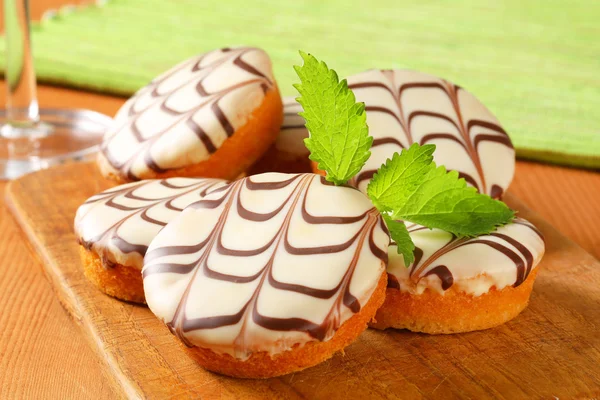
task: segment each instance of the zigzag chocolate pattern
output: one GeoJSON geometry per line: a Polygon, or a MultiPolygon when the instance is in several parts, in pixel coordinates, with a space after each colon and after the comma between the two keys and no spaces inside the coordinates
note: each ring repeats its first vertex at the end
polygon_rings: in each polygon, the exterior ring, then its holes
{"type": "Polygon", "coordinates": [[[242,359],[249,357],[252,352],[265,351],[275,354],[309,341],[325,341],[331,338],[339,326],[360,310],[370,297],[385,269],[389,237],[378,212],[364,195],[351,187],[335,187],[315,174],[287,174],[267,173],[242,179],[216,191],[188,208],[156,237],[145,256],[143,272],[145,294],[150,309],[187,345],[204,347],[242,359]]]}
{"type": "Polygon", "coordinates": [[[106,267],[110,267],[115,263],[135,267],[141,269],[143,258],[151,241],[164,226],[190,204],[198,201],[212,191],[227,184],[226,180],[195,178],[170,178],[162,180],[148,180],[115,187],[93,196],[80,206],[75,217],[75,232],[79,241],[84,247],[97,253],[106,267]]]}
{"type": "Polygon", "coordinates": [[[355,179],[357,186],[364,191],[373,174],[389,157],[416,142],[422,144],[432,143],[438,145],[433,160],[451,170],[455,170],[471,185],[495,198],[500,198],[512,180],[515,166],[515,154],[510,139],[497,120],[474,96],[460,87],[442,79],[422,73],[408,70],[370,70],[348,78],[348,82],[358,101],[365,102],[369,132],[374,138],[370,159],[355,179]]]}
{"type": "Polygon", "coordinates": [[[117,114],[115,128],[107,133],[101,146],[101,155],[107,163],[100,162],[115,173],[131,180],[138,180],[150,171],[161,173],[167,170],[184,167],[205,160],[221,146],[237,129],[245,124],[251,112],[261,104],[266,92],[274,87],[270,59],[260,48],[237,48],[225,48],[194,57],[176,66],[154,80],[135,94],[117,114]]]}
{"type": "Polygon", "coordinates": [[[486,293],[493,286],[499,290],[510,285],[516,287],[522,284],[542,258],[545,249],[543,237],[534,225],[523,219],[517,218],[510,224],[499,228],[490,234],[472,238],[458,238],[449,233],[436,229],[432,230],[416,224],[408,224],[407,228],[416,246],[414,263],[406,268],[401,256],[397,255],[395,244],[390,245],[390,259],[388,267],[388,287],[413,292],[420,293],[426,288],[432,288],[441,292],[448,290],[452,285],[458,285],[460,290],[476,295],[486,293]],[[440,278],[432,280],[432,277],[440,278]]]}

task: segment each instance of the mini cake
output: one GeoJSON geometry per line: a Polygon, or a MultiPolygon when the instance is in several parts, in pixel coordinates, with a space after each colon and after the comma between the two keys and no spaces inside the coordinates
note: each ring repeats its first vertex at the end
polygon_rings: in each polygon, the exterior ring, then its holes
{"type": "Polygon", "coordinates": [[[145,295],[149,307],[187,347],[190,354],[206,369],[231,376],[249,378],[267,378],[305,369],[327,359],[350,344],[365,329],[384,299],[387,280],[385,272],[389,235],[378,212],[363,194],[351,187],[336,187],[315,174],[288,174],[268,173],[244,178],[214,192],[185,210],[162,230],[152,242],[144,259],[143,275],[145,295]]]}
{"type": "Polygon", "coordinates": [[[500,198],[512,179],[515,168],[515,153],[509,137],[496,119],[484,105],[466,90],[447,81],[427,74],[408,70],[369,70],[348,78],[348,87],[353,90],[357,100],[365,103],[370,134],[374,139],[371,149],[371,156],[362,170],[356,177],[354,182],[363,192],[377,169],[396,152],[409,147],[413,143],[437,145],[433,160],[438,165],[443,165],[449,170],[456,170],[471,185],[494,198],[500,198]]]}
{"type": "Polygon", "coordinates": [[[308,137],[308,130],[306,129],[304,119],[297,114],[302,111],[301,105],[296,101],[294,97],[288,97],[283,99],[284,117],[280,132],[276,141],[260,160],[249,170],[250,175],[268,172],[297,173],[311,171],[311,163],[309,159],[309,153],[303,141],[308,137]]]}
{"type": "Polygon", "coordinates": [[[157,78],[127,101],[115,118],[115,127],[106,133],[98,157],[98,164],[104,176],[119,182],[126,182],[152,178],[181,177],[210,177],[233,180],[258,160],[276,139],[282,120],[282,103],[272,72],[270,58],[261,49],[241,47],[216,50],[187,60],[157,78]]]}
{"type": "Polygon", "coordinates": [[[165,225],[191,203],[201,200],[208,193],[227,184],[226,181],[201,178],[170,178],[163,180],[151,180],[132,183],[113,188],[91,197],[77,211],[75,222],[75,231],[80,245],[80,251],[86,277],[107,294],[120,299],[145,304],[141,273],[143,258],[151,241],[165,225]]]}
{"type": "Polygon", "coordinates": [[[514,222],[498,229],[490,234],[473,238],[457,238],[450,234],[436,229],[431,230],[418,225],[407,225],[411,237],[416,246],[414,263],[406,268],[402,256],[397,254],[394,244],[389,248],[388,285],[385,303],[377,313],[376,321],[369,326],[379,329],[396,328],[433,334],[466,332],[490,328],[506,322],[515,317],[527,306],[537,272],[537,266],[543,255],[545,248],[542,235],[533,225],[523,219],[517,218],[514,222]]]}

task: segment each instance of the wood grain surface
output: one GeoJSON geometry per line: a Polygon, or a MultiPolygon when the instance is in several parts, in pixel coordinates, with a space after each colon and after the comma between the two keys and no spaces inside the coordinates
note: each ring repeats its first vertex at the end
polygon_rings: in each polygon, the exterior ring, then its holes
{"type": "Polygon", "coordinates": [[[186,355],[175,337],[144,307],[120,302],[102,294],[86,280],[82,273],[72,223],[76,209],[86,198],[106,187],[107,183],[92,164],[72,164],[32,174],[9,183],[6,200],[43,263],[46,272],[64,306],[83,330],[84,335],[100,357],[116,388],[129,397],[172,398],[260,397],[265,398],[414,398],[552,398],[589,398],[600,395],[600,339],[596,325],[600,317],[600,263],[525,207],[511,194],[507,202],[540,228],[547,240],[547,252],[542,262],[529,308],[513,321],[492,330],[459,335],[433,336],[393,330],[384,332],[368,330],[342,355],[336,355],[332,360],[299,373],[268,380],[242,380],[223,377],[205,371],[186,355]]]}
{"type": "MultiPolygon", "coordinates": [[[[0,378],[0,399],[87,398],[107,399],[114,398],[116,392],[107,383],[108,376],[101,367],[101,360],[90,350],[80,332],[60,305],[55,294],[42,274],[40,269],[20,231],[4,204],[0,204],[0,296],[0,378]]],[[[0,191],[4,190],[6,183],[0,183],[0,191]]]]}

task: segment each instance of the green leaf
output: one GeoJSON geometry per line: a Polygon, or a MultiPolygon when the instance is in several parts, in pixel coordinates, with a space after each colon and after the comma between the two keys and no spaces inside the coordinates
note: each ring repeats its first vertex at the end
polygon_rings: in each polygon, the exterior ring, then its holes
{"type": "Polygon", "coordinates": [[[430,170],[430,166],[433,161],[433,153],[436,147],[431,144],[420,146],[418,144],[413,146],[407,151],[403,151],[401,155],[397,153],[393,154],[392,159],[380,167],[374,175],[367,188],[367,193],[373,202],[380,211],[391,211],[390,205],[404,204],[408,200],[408,196],[417,191],[423,176],[430,170]]]}
{"type": "Polygon", "coordinates": [[[404,261],[406,268],[414,262],[414,254],[415,246],[405,225],[402,221],[395,221],[386,214],[382,214],[385,221],[392,239],[397,244],[397,252],[403,256],[404,261]]]}
{"type": "Polygon", "coordinates": [[[353,177],[358,174],[370,156],[369,148],[371,147],[373,139],[368,133],[364,103],[357,103],[353,92],[348,88],[346,80],[339,81],[338,77],[335,71],[328,68],[325,63],[318,61],[313,55],[299,52],[305,63],[301,66],[294,66],[295,70],[302,83],[293,85],[301,95],[297,100],[302,106],[304,111],[299,114],[306,120],[306,126],[310,134],[309,138],[305,139],[305,143],[310,153],[310,159],[318,163],[318,168],[327,172],[327,180],[339,185],[344,184],[353,177]]]}
{"type": "Polygon", "coordinates": [[[478,193],[474,187],[467,187],[464,179],[459,179],[457,171],[446,172],[445,167],[437,167],[431,159],[432,150],[414,143],[409,149],[387,160],[386,164],[375,174],[367,189],[368,195],[379,210],[388,213],[391,219],[408,221],[432,228],[438,228],[459,236],[476,236],[489,233],[497,228],[514,220],[515,213],[500,201],[491,199],[488,195],[478,193]]]}

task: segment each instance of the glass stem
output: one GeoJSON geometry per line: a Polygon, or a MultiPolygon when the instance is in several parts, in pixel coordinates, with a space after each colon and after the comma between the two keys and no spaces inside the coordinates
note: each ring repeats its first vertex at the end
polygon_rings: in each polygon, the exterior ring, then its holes
{"type": "Polygon", "coordinates": [[[39,111],[36,93],[36,81],[31,48],[29,18],[29,0],[4,0],[5,35],[6,41],[6,72],[5,76],[7,89],[6,106],[7,118],[12,126],[26,127],[37,124],[39,120],[39,111]]]}

